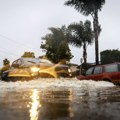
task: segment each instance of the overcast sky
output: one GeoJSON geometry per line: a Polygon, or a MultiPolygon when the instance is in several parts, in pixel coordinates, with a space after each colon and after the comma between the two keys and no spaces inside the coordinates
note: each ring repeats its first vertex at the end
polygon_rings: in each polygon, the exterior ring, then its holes
{"type": "MultiPolygon", "coordinates": [[[[49,32],[48,28],[51,27],[60,27],[63,25],[68,25],[71,23],[75,22],[84,21],[87,19],[92,20],[91,16],[87,17],[85,17],[81,14],[79,13],[72,7],[65,6],[64,3],[67,0],[0,0],[0,68],[2,65],[2,60],[6,58],[8,58],[11,62],[16,59],[20,57],[26,51],[36,52],[35,53],[36,57],[44,54],[40,48],[41,41],[41,37],[45,36],[49,32]]],[[[120,0],[106,0],[106,4],[104,5],[102,10],[99,14],[99,21],[101,25],[102,29],[102,31],[99,40],[99,46],[100,51],[102,51],[108,49],[119,49],[120,47],[119,39],[120,31],[120,0]]],[[[73,47],[71,47],[71,51],[74,56],[74,57],[71,61],[71,62],[80,64],[80,59],[82,56],[82,48],[80,49],[73,47]]],[[[95,56],[94,43],[93,45],[88,47],[88,62],[94,62],[95,60],[95,56]]]]}

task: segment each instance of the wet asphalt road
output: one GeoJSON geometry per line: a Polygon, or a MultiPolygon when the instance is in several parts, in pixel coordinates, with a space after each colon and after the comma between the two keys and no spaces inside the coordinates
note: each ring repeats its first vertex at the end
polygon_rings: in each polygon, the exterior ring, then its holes
{"type": "Polygon", "coordinates": [[[40,79],[36,80],[35,80],[24,82],[7,82],[0,81],[0,120],[120,120],[120,86],[116,86],[111,83],[105,82],[103,81],[99,82],[91,81],[93,80],[87,81],[79,81],[75,79],[40,79]]]}

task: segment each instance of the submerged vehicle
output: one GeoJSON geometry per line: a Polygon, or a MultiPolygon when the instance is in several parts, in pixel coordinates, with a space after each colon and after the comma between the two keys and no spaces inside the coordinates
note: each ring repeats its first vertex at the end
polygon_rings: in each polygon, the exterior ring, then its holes
{"type": "Polygon", "coordinates": [[[68,65],[55,64],[49,61],[49,60],[37,58],[20,58],[16,60],[15,60],[10,67],[9,70],[4,71],[1,76],[2,80],[6,81],[10,81],[13,80],[11,81],[24,80],[30,80],[34,78],[52,78],[67,77],[71,77],[71,70],[68,65]]]}
{"type": "Polygon", "coordinates": [[[79,75],[77,78],[77,79],[82,80],[93,80],[97,81],[101,80],[105,81],[112,82],[115,84],[119,84],[120,86],[120,62],[115,62],[117,63],[106,64],[102,65],[98,65],[90,67],[83,75],[79,75]]]}

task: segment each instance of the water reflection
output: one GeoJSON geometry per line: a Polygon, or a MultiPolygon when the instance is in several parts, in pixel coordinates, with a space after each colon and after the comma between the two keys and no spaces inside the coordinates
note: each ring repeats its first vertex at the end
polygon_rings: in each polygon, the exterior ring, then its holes
{"type": "MultiPolygon", "coordinates": [[[[1,83],[0,89],[0,120],[100,120],[98,119],[107,120],[119,120],[120,116],[119,112],[120,110],[120,87],[116,86],[110,87],[98,87],[98,83],[96,82],[97,83],[86,82],[86,83],[67,80],[60,81],[54,80],[54,85],[50,78],[49,82],[42,79],[41,81],[22,82],[12,83],[1,83]],[[53,86],[48,86],[48,84],[50,84],[53,86]],[[76,87],[78,83],[79,87],[76,87]],[[38,87],[40,86],[45,86],[43,87],[38,87]],[[60,85],[64,85],[65,86],[60,86],[60,85]]],[[[105,84],[104,82],[101,84],[105,84]]]]}
{"type": "Polygon", "coordinates": [[[32,99],[31,108],[29,112],[30,112],[30,120],[38,120],[39,116],[40,109],[41,105],[40,103],[39,92],[37,90],[33,90],[32,96],[30,98],[32,99]]]}
{"type": "Polygon", "coordinates": [[[48,89],[41,92],[40,98],[42,106],[41,105],[39,120],[60,120],[64,119],[69,118],[69,106],[70,108],[69,104],[70,100],[69,99],[70,92],[68,90],[62,89],[62,90],[55,88],[57,89],[48,89]]]}

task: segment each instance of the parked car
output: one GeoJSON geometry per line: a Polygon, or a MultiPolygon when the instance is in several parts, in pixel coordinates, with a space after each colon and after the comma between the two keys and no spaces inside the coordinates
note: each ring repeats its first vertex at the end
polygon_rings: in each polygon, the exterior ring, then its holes
{"type": "Polygon", "coordinates": [[[95,80],[97,81],[102,80],[112,82],[116,84],[120,84],[120,62],[116,63],[114,63],[102,65],[93,66],[88,69],[83,75],[79,75],[77,78],[77,79],[82,80],[95,80]]]}
{"type": "Polygon", "coordinates": [[[20,80],[29,80],[37,77],[38,79],[38,77],[43,78],[52,78],[67,77],[71,77],[71,71],[68,65],[55,64],[49,61],[49,60],[37,58],[20,58],[16,60],[11,64],[11,65],[9,69],[3,72],[1,76],[2,80],[8,81],[11,80],[15,80],[13,81],[20,80]]]}

